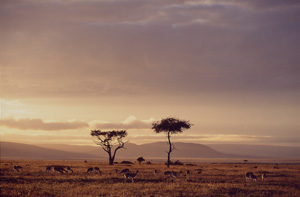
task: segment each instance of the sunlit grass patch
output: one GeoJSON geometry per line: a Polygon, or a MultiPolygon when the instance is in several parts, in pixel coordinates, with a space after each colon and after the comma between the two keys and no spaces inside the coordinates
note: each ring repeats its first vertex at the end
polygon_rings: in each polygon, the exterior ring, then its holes
{"type": "Polygon", "coordinates": [[[253,168],[253,164],[198,164],[191,166],[173,166],[169,169],[163,163],[155,163],[151,165],[143,164],[141,165],[137,164],[125,165],[119,164],[111,166],[106,163],[96,162],[90,162],[86,163],[79,161],[1,161],[1,196],[209,196],[220,195],[225,196],[229,195],[240,196],[300,196],[300,166],[295,164],[291,165],[281,165],[279,169],[274,169],[274,165],[260,164],[253,168]],[[73,173],[48,172],[45,167],[50,165],[67,166],[73,168],[73,173]],[[140,173],[136,176],[133,183],[128,179],[125,183],[123,174],[120,174],[120,170],[127,168],[132,172],[139,170],[140,173]],[[256,182],[246,182],[245,175],[246,171],[251,171],[258,177],[256,182]],[[86,173],[88,168],[98,166],[102,173],[86,173]],[[176,178],[162,174],[168,170],[177,172],[176,178]],[[12,168],[17,164],[23,167],[18,173],[12,168]],[[262,182],[260,175],[265,172],[267,176],[265,182],[262,182]],[[186,170],[190,170],[190,176],[186,177],[186,170]],[[156,168],[157,174],[153,174],[156,168]]]}

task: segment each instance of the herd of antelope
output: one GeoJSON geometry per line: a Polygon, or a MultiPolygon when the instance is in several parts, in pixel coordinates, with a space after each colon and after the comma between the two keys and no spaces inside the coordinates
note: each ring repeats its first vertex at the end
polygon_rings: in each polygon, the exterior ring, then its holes
{"type": "MultiPolygon", "coordinates": [[[[46,166],[46,172],[50,172],[52,171],[57,172],[61,174],[69,173],[73,173],[73,170],[68,166],[57,166],[53,165],[55,166],[46,166]]],[[[131,171],[127,168],[120,171],[120,173],[118,169],[115,169],[115,173],[119,174],[123,174],[124,178],[124,182],[127,182],[128,179],[131,179],[131,182],[134,183],[134,178],[138,175],[139,171],[138,170],[134,173],[130,172],[131,171]]],[[[173,180],[177,179],[178,175],[184,173],[184,177],[186,177],[186,179],[189,179],[191,173],[190,170],[186,170],[185,174],[183,171],[178,172],[172,171],[164,171],[163,176],[167,178],[172,178],[173,180]]],[[[257,176],[255,176],[252,172],[248,172],[245,174],[246,182],[256,182],[257,180],[257,176]]],[[[85,174],[91,174],[89,173],[98,174],[104,174],[100,171],[99,167],[91,167],[89,168],[88,168],[85,174]]],[[[18,172],[23,169],[22,166],[17,165],[12,168],[17,172],[18,172]]],[[[264,172],[261,176],[262,182],[264,182],[266,178],[266,174],[264,172]]],[[[156,177],[157,176],[159,172],[158,170],[154,169],[153,173],[156,177]]],[[[197,174],[201,174],[202,170],[203,169],[196,169],[197,173],[197,174]]]]}
{"type": "MultiPolygon", "coordinates": [[[[257,176],[256,176],[251,172],[247,172],[245,176],[246,178],[246,182],[251,181],[252,181],[256,182],[257,180],[257,176]]],[[[266,177],[266,175],[264,172],[261,176],[262,182],[264,182],[266,177]]]]}

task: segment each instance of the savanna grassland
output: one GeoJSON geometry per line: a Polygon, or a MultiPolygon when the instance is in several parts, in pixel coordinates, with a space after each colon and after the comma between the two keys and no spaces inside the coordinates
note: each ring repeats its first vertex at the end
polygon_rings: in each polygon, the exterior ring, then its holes
{"type": "Polygon", "coordinates": [[[300,196],[300,165],[296,164],[282,164],[277,167],[273,164],[245,164],[241,163],[229,164],[209,164],[195,163],[191,165],[186,165],[172,166],[169,170],[163,163],[141,164],[116,164],[111,166],[106,163],[91,161],[86,162],[80,161],[15,161],[1,160],[1,196],[231,196],[300,196]],[[74,173],[62,173],[51,171],[46,171],[46,166],[70,166],[74,173]],[[124,176],[119,172],[125,168],[129,168],[131,173],[140,170],[133,183],[128,179],[124,184],[124,176]],[[245,175],[246,171],[252,171],[257,177],[257,182],[246,182],[245,175]],[[89,167],[100,167],[101,174],[92,172],[86,173],[89,167]],[[166,176],[163,173],[168,170],[177,172],[177,178],[166,176]],[[17,165],[23,166],[18,173],[13,167],[17,165]],[[264,172],[267,177],[263,183],[261,176],[264,172]],[[188,169],[191,172],[189,178],[185,174],[188,169]],[[155,169],[158,171],[157,175],[153,174],[155,169]]]}

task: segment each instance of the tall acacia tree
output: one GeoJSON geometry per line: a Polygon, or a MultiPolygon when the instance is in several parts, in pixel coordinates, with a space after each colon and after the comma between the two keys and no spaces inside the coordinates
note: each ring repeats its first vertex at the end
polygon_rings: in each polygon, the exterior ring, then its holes
{"type": "Polygon", "coordinates": [[[174,144],[172,144],[170,139],[172,134],[182,133],[184,129],[189,129],[192,125],[189,121],[181,120],[174,118],[166,118],[159,121],[152,123],[152,129],[157,133],[165,132],[167,135],[169,147],[169,150],[167,151],[168,157],[167,163],[167,167],[170,167],[170,157],[171,153],[175,148],[174,144]]]}
{"type": "Polygon", "coordinates": [[[116,155],[117,150],[124,148],[125,143],[127,143],[128,142],[123,142],[123,138],[127,136],[127,134],[126,130],[114,131],[106,131],[96,130],[92,130],[90,134],[98,140],[94,142],[96,143],[96,144],[101,146],[104,151],[108,153],[109,159],[109,164],[112,165],[114,164],[114,160],[116,155]],[[113,148],[115,145],[115,149],[113,148]]]}

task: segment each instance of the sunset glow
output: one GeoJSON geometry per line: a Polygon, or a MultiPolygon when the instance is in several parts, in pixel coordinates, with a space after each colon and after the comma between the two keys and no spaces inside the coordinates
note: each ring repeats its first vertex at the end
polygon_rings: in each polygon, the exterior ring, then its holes
{"type": "Polygon", "coordinates": [[[295,146],[300,146],[300,55],[300,20],[299,15],[300,3],[295,1],[219,1],[215,0],[205,1],[188,0],[178,1],[94,0],[51,1],[25,0],[2,0],[0,4],[1,43],[0,50],[1,80],[1,93],[0,98],[1,108],[0,131],[1,141],[17,142],[32,144],[76,144],[95,145],[90,134],[91,129],[124,129],[128,131],[127,139],[132,143],[140,144],[167,140],[165,135],[155,134],[151,128],[152,123],[166,117],[176,117],[190,121],[194,125],[189,130],[173,137],[174,142],[252,144],[261,144],[295,146]]]}

